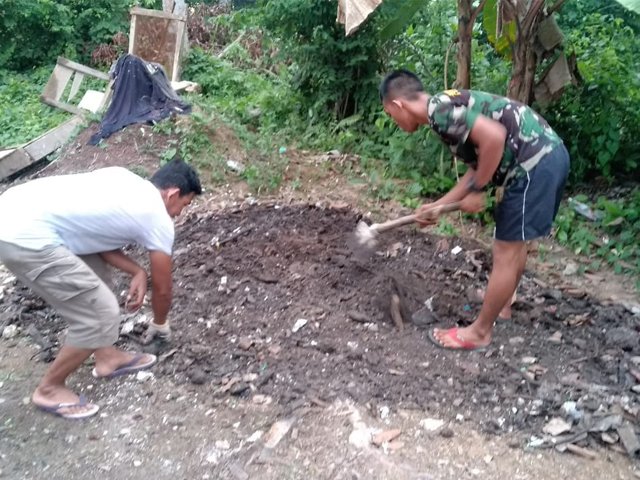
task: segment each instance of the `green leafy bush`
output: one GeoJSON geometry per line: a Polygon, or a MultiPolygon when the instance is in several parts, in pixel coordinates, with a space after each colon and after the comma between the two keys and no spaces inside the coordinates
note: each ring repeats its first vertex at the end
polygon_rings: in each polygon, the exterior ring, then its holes
{"type": "Polygon", "coordinates": [[[0,4],[0,29],[3,33],[0,37],[0,65],[7,69],[21,71],[47,64],[53,65],[57,56],[62,55],[86,62],[90,59],[91,52],[98,44],[108,41],[116,32],[129,32],[129,9],[136,4],[148,8],[162,8],[162,0],[96,0],[89,2],[82,0],[3,0],[0,4]]]}
{"type": "Polygon", "coordinates": [[[571,153],[571,176],[574,181],[582,181],[599,174],[609,180],[628,174],[637,176],[640,163],[640,150],[637,145],[640,134],[640,57],[640,37],[620,19],[598,14],[592,14],[583,20],[580,29],[571,30],[567,42],[577,55],[579,69],[584,81],[580,86],[568,90],[557,104],[551,106],[546,113],[547,118],[565,141],[571,153]]]}
{"type": "Polygon", "coordinates": [[[16,146],[27,142],[59,124],[71,115],[43,104],[40,100],[39,96],[50,74],[50,68],[41,68],[33,71],[29,74],[17,74],[0,70],[0,105],[2,105],[2,113],[0,117],[0,147],[16,146]]]}
{"type": "Polygon", "coordinates": [[[354,35],[345,38],[344,27],[336,23],[337,0],[274,0],[262,2],[263,27],[278,37],[282,45],[281,60],[292,63],[289,68],[292,89],[301,93],[300,111],[312,122],[346,118],[362,111],[364,105],[371,105],[376,96],[377,74],[381,66],[378,53],[378,39],[373,22],[368,22],[354,35]]]}

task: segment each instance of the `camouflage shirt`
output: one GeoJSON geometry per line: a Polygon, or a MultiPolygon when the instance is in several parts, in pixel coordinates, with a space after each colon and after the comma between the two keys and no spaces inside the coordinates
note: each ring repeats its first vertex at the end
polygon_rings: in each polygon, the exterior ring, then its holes
{"type": "Polygon", "coordinates": [[[430,126],[450,148],[453,154],[476,170],[478,158],[475,146],[469,138],[470,131],[479,115],[483,115],[499,122],[506,128],[507,134],[503,156],[492,180],[497,185],[502,185],[508,173],[512,171],[515,178],[525,173],[519,165],[526,161],[541,158],[560,144],[561,140],[544,119],[529,107],[519,102],[503,97],[479,91],[467,90],[448,90],[431,97],[427,105],[430,126]]]}

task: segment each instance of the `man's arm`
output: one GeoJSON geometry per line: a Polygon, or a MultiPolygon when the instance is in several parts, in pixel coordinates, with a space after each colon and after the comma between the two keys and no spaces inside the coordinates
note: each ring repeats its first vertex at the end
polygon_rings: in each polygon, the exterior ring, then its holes
{"type": "Polygon", "coordinates": [[[159,251],[150,251],[149,253],[151,272],[152,294],[152,298],[151,302],[154,315],[154,323],[158,325],[163,325],[166,323],[172,300],[172,261],[171,256],[159,251]]]}
{"type": "Polygon", "coordinates": [[[141,307],[147,291],[147,274],[145,270],[121,250],[113,250],[115,251],[103,252],[99,254],[106,263],[132,276],[126,300],[125,306],[129,311],[134,311],[141,307]]]}
{"type": "Polygon", "coordinates": [[[107,252],[103,252],[98,255],[108,264],[132,276],[142,273],[146,275],[146,273],[143,268],[121,250],[115,250],[107,252]]]}
{"type": "Polygon", "coordinates": [[[475,187],[479,189],[485,187],[491,180],[500,163],[504,153],[505,144],[507,133],[506,128],[498,122],[483,115],[479,115],[470,131],[469,137],[472,143],[476,146],[478,158],[477,169],[475,173],[474,182],[475,187]]]}

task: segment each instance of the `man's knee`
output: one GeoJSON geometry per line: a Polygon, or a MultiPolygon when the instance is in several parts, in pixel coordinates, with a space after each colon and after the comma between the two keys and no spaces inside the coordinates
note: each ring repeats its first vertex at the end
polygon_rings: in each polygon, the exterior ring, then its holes
{"type": "Polygon", "coordinates": [[[527,247],[525,242],[508,242],[497,240],[495,239],[493,249],[493,259],[494,265],[499,264],[507,266],[516,269],[522,268],[523,259],[526,262],[527,247]]]}
{"type": "Polygon", "coordinates": [[[120,321],[120,309],[115,295],[105,286],[101,286],[95,291],[82,294],[90,297],[83,299],[79,298],[75,299],[77,309],[72,307],[65,312],[69,323],[69,333],[67,339],[67,343],[75,347],[82,348],[94,349],[113,345],[118,340],[120,321]]]}

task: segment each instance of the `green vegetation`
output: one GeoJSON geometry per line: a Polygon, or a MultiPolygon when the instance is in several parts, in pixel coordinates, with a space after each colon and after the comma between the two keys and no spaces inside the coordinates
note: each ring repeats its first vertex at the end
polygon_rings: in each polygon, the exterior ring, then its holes
{"type": "MultiPolygon", "coordinates": [[[[633,190],[627,190],[625,196],[617,199],[609,199],[600,195],[593,204],[593,208],[598,216],[598,221],[591,221],[579,214],[569,205],[563,206],[556,220],[556,230],[555,237],[560,243],[569,247],[577,254],[585,255],[593,259],[590,266],[595,271],[604,263],[610,264],[617,273],[633,273],[637,276],[640,272],[640,244],[638,240],[640,232],[640,191],[637,187],[633,190]]],[[[582,195],[576,195],[575,200],[579,202],[589,202],[588,196],[582,195]]],[[[636,286],[640,289],[640,279],[636,279],[636,286]]]]}
{"type": "MultiPolygon", "coordinates": [[[[456,4],[446,0],[418,1],[387,0],[352,37],[344,37],[344,27],[335,23],[336,0],[258,0],[255,5],[234,11],[215,5],[217,1],[193,2],[191,47],[182,76],[201,84],[202,94],[189,96],[195,112],[186,120],[164,122],[153,128],[175,136],[160,157],[164,162],[179,154],[210,174],[210,182],[224,181],[230,157],[219,138],[229,130],[242,149],[248,152],[242,176],[255,192],[275,191],[284,181],[289,156],[280,147],[319,151],[338,150],[359,155],[358,167],[344,166],[344,173],[354,182],[368,182],[372,196],[381,200],[395,199],[412,208],[419,204],[421,197],[438,195],[452,186],[465,167],[454,163],[444,147],[426,128],[411,136],[399,130],[380,109],[377,88],[382,73],[403,66],[419,73],[429,92],[451,87],[456,78],[456,46],[451,44],[458,32],[456,4]]],[[[590,222],[565,205],[557,220],[556,240],[579,253],[610,264],[618,270],[640,273],[640,254],[636,240],[640,235],[640,195],[637,184],[640,159],[640,15],[627,10],[613,0],[578,0],[564,4],[558,15],[567,55],[575,54],[581,79],[556,101],[543,108],[535,105],[564,139],[572,155],[571,191],[594,191],[584,185],[597,179],[593,208],[606,214],[601,222],[590,222]],[[631,182],[625,198],[614,198],[606,189],[622,182],[631,182]]],[[[22,143],[61,121],[65,114],[39,104],[38,96],[58,54],[103,68],[119,46],[113,37],[120,32],[128,35],[128,12],[133,0],[95,1],[88,9],[80,0],[7,0],[0,9],[0,23],[6,33],[0,41],[0,100],[4,108],[0,120],[0,145],[22,143]]],[[[496,22],[481,12],[472,32],[471,87],[505,94],[512,74],[511,59],[489,27],[496,22]]],[[[160,1],[144,0],[135,2],[148,8],[159,8],[160,1]]],[[[439,229],[446,234],[455,231],[449,223],[442,223],[439,229]]],[[[477,216],[478,221],[490,223],[489,215],[477,216]]]]}
{"type": "Polygon", "coordinates": [[[12,73],[0,71],[0,103],[3,107],[0,117],[0,146],[15,146],[25,143],[59,124],[71,115],[45,105],[40,101],[39,96],[51,72],[49,68],[40,67],[29,73],[12,73]]]}

